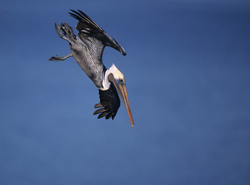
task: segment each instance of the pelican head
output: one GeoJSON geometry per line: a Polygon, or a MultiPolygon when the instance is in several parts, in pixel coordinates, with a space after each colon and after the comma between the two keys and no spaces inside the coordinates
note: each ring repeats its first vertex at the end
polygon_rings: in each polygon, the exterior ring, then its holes
{"type": "Polygon", "coordinates": [[[132,128],[134,125],[134,124],[131,111],[129,102],[126,87],[125,78],[123,74],[118,70],[114,64],[109,68],[108,72],[109,71],[108,77],[108,81],[113,83],[121,98],[127,111],[131,124],[132,128]]]}

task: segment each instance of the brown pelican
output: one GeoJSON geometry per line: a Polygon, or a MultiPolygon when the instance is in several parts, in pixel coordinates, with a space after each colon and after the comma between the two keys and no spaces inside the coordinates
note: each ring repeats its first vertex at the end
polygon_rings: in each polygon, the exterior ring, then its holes
{"type": "Polygon", "coordinates": [[[89,17],[86,14],[79,10],[77,11],[71,10],[70,15],[79,21],[76,28],[79,32],[77,37],[74,33],[72,28],[66,23],[61,23],[61,25],[55,24],[55,28],[57,33],[59,37],[69,42],[71,53],[64,57],[60,56],[54,56],[49,59],[49,61],[62,61],[68,58],[73,56],[78,64],[87,75],[94,83],[99,90],[100,103],[96,104],[93,108],[99,108],[92,114],[99,114],[98,118],[104,117],[108,120],[111,116],[113,120],[120,105],[120,100],[118,94],[118,92],[124,104],[126,109],[132,126],[134,126],[132,115],[127,94],[125,79],[123,74],[118,70],[114,64],[107,70],[102,61],[102,56],[105,46],[109,46],[119,51],[124,55],[126,55],[125,50],[112,38],[89,17]]]}

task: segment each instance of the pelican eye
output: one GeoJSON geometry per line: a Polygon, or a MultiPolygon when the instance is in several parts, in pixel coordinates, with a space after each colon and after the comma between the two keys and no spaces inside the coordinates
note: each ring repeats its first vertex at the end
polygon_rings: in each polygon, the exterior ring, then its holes
{"type": "Polygon", "coordinates": [[[123,79],[120,78],[119,81],[119,83],[124,83],[123,79]]]}

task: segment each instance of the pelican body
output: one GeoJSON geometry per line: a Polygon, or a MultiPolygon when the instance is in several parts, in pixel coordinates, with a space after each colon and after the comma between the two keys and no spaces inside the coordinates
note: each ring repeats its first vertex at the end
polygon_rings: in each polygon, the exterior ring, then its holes
{"type": "Polygon", "coordinates": [[[96,104],[93,108],[99,108],[93,114],[99,114],[98,118],[104,117],[108,120],[111,116],[113,120],[120,106],[120,100],[118,94],[118,92],[124,104],[128,114],[130,121],[131,125],[134,126],[132,115],[128,99],[125,80],[124,75],[118,70],[114,64],[108,69],[104,65],[102,61],[102,57],[105,46],[109,46],[119,51],[124,55],[126,55],[125,50],[112,38],[89,17],[86,14],[79,10],[77,11],[71,10],[70,15],[78,20],[76,28],[79,32],[77,37],[74,33],[72,28],[66,23],[61,23],[61,25],[55,24],[55,28],[57,33],[59,37],[69,42],[71,53],[64,57],[60,56],[54,56],[49,59],[51,61],[62,61],[68,58],[73,56],[77,63],[92,81],[99,90],[100,103],[96,104]]]}

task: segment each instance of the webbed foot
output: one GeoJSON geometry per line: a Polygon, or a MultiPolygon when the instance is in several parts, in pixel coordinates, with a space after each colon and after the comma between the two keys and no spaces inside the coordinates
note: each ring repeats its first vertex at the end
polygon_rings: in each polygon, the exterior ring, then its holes
{"type": "Polygon", "coordinates": [[[55,22],[55,27],[56,31],[59,36],[59,37],[64,39],[64,36],[60,25],[57,25],[55,22]]]}
{"type": "Polygon", "coordinates": [[[72,53],[68,54],[67,56],[63,57],[58,55],[54,56],[53,56],[49,59],[47,60],[52,61],[63,61],[68,58],[71,57],[72,57],[72,53]]]}

